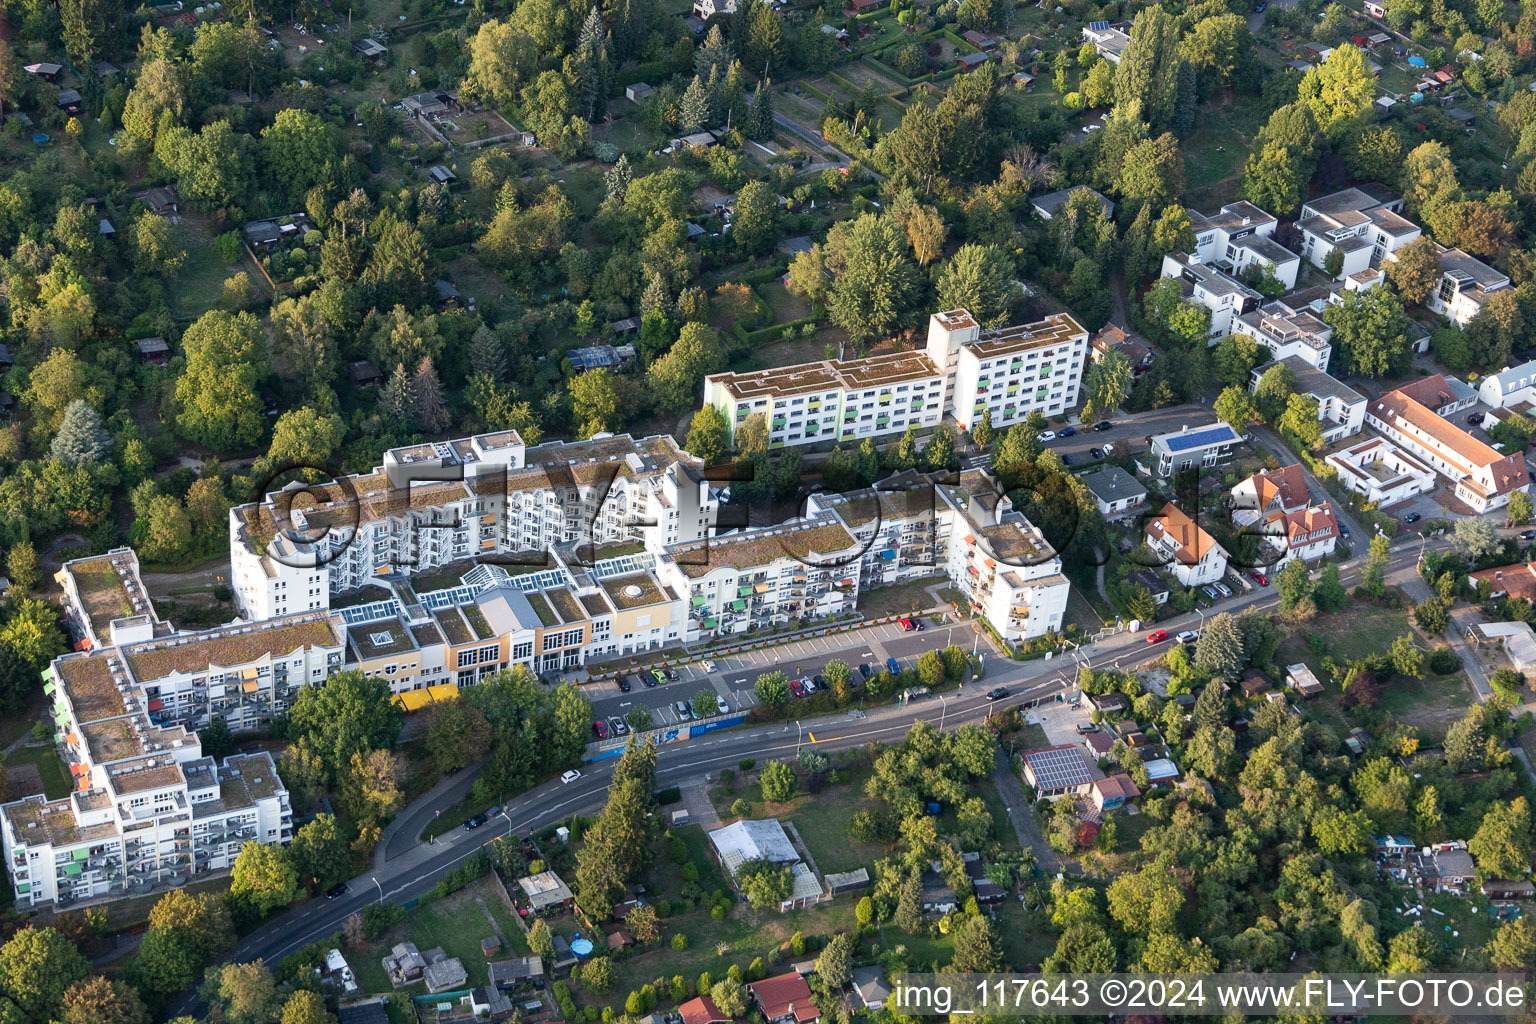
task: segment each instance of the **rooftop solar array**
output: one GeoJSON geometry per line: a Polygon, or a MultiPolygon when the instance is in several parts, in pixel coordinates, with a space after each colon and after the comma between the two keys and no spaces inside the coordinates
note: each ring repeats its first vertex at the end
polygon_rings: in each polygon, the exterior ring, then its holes
{"type": "Polygon", "coordinates": [[[1239,441],[1240,437],[1229,425],[1219,424],[1210,427],[1178,434],[1166,435],[1162,438],[1164,445],[1173,453],[1212,445],[1239,441]]]}
{"type": "Polygon", "coordinates": [[[1074,746],[1060,746],[1025,752],[1024,757],[1040,788],[1050,790],[1071,788],[1088,784],[1092,779],[1080,750],[1074,746]]]}

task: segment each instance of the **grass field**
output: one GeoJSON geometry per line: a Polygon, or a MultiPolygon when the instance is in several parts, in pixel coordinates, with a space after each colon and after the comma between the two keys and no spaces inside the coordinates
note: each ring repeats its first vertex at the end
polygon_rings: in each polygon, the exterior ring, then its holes
{"type": "Polygon", "coordinates": [[[51,800],[60,799],[68,795],[72,788],[69,775],[54,746],[50,744],[42,746],[23,746],[5,755],[3,761],[6,768],[11,769],[23,765],[31,765],[37,769],[47,798],[51,800]]]}
{"type": "MultiPolygon", "coordinates": [[[[411,941],[423,952],[440,946],[448,956],[459,958],[465,967],[470,985],[481,985],[487,982],[487,960],[480,949],[480,941],[500,931],[505,943],[497,959],[528,952],[524,937],[496,889],[498,881],[488,876],[444,899],[421,904],[407,911],[403,922],[380,939],[365,945],[364,951],[348,959],[364,992],[391,992],[391,985],[380,960],[396,942],[411,941]]],[[[419,983],[406,989],[413,995],[425,993],[424,985],[419,983]]]]}
{"type": "Polygon", "coordinates": [[[1203,208],[1217,201],[1229,201],[1234,197],[1252,141],[1262,124],[1251,105],[1240,104],[1222,105],[1209,104],[1201,108],[1195,136],[1183,146],[1186,170],[1186,185],[1193,206],[1203,208]]]}

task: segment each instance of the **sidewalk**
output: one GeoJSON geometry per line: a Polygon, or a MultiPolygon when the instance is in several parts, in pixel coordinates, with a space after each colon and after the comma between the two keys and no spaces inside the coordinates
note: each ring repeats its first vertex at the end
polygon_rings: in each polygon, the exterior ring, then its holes
{"type": "Polygon", "coordinates": [[[478,775],[482,763],[477,761],[467,766],[461,771],[443,779],[399,812],[383,830],[372,856],[372,867],[377,871],[387,862],[403,854],[408,848],[418,846],[418,837],[437,810],[453,806],[467,795],[478,775]],[[389,849],[396,847],[396,851],[392,856],[389,849]]]}

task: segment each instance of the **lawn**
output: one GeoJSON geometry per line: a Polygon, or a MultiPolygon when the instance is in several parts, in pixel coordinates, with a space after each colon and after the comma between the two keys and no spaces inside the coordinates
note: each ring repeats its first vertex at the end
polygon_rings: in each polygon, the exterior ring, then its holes
{"type": "Polygon", "coordinates": [[[1190,204],[1202,208],[1218,200],[1227,201],[1233,197],[1252,141],[1262,124],[1250,104],[1224,105],[1209,104],[1201,108],[1196,133],[1184,146],[1187,188],[1192,197],[1200,196],[1201,200],[1190,204]]]}
{"type": "Polygon", "coordinates": [[[887,585],[864,592],[859,595],[859,610],[866,618],[873,619],[892,614],[909,615],[913,612],[935,607],[937,603],[927,589],[935,584],[933,579],[921,579],[904,583],[887,585]]]}
{"type": "MultiPolygon", "coordinates": [[[[505,942],[496,959],[528,952],[524,938],[497,890],[498,883],[494,877],[488,876],[443,899],[421,903],[407,911],[404,921],[378,940],[365,944],[364,949],[349,959],[364,992],[390,992],[392,987],[380,960],[395,943],[411,941],[422,951],[440,947],[451,957],[459,957],[467,972],[469,985],[484,985],[487,980],[487,961],[480,948],[480,940],[500,932],[505,942]]],[[[405,990],[420,995],[425,988],[420,983],[405,990]]]]}
{"type": "Polygon", "coordinates": [[[178,229],[180,242],[187,254],[185,265],[175,276],[172,285],[178,315],[191,318],[219,305],[225,280],[244,268],[250,276],[253,287],[261,296],[266,294],[266,285],[259,273],[243,263],[235,265],[225,264],[215,254],[211,245],[211,234],[201,220],[193,216],[184,216],[178,229]]]}
{"type": "Polygon", "coordinates": [[[1387,651],[1396,638],[1410,631],[1406,611],[1386,608],[1358,600],[1352,600],[1338,613],[1314,616],[1303,630],[1292,632],[1281,644],[1275,658],[1276,664],[1282,666],[1306,661],[1322,679],[1321,657],[1314,654],[1308,644],[1311,635],[1321,635],[1326,641],[1325,653],[1340,662],[1362,658],[1387,651]]]}
{"type": "Polygon", "coordinates": [[[40,776],[46,797],[51,800],[60,799],[68,795],[72,788],[67,771],[54,746],[50,744],[42,746],[23,746],[5,755],[2,761],[8,770],[23,765],[35,766],[40,776]]]}
{"type": "Polygon", "coordinates": [[[809,303],[798,296],[791,294],[784,286],[781,279],[775,280],[760,286],[759,291],[773,312],[773,323],[784,323],[804,318],[810,315],[811,307],[809,303]]]}
{"type": "Polygon", "coordinates": [[[735,799],[745,799],[751,806],[750,817],[773,817],[793,822],[822,873],[848,871],[872,865],[874,860],[890,852],[884,845],[854,842],[848,835],[848,821],[859,810],[879,810],[883,803],[863,796],[863,785],[869,774],[868,768],[862,765],[853,769],[850,784],[829,786],[816,795],[802,791],[784,804],[765,804],[757,783],[712,788],[710,796],[723,820],[731,821],[739,817],[729,810],[735,799]]]}
{"type": "Polygon", "coordinates": [[[1420,729],[1427,745],[1439,742],[1450,725],[1464,716],[1468,707],[1476,702],[1464,672],[1458,672],[1442,678],[1428,671],[1422,679],[1395,677],[1382,693],[1380,707],[1399,719],[1420,729]]]}

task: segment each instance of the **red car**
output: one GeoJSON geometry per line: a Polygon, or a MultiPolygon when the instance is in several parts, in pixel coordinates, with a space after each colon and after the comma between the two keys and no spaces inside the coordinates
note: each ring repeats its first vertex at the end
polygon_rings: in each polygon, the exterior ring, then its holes
{"type": "Polygon", "coordinates": [[[1249,575],[1252,580],[1261,586],[1269,586],[1269,579],[1264,573],[1257,571],[1252,571],[1249,575]]]}
{"type": "Polygon", "coordinates": [[[1169,635],[1168,631],[1164,630],[1156,630],[1149,634],[1146,639],[1146,643],[1151,644],[1156,644],[1164,641],[1168,639],[1169,635]]]}
{"type": "Polygon", "coordinates": [[[913,622],[908,618],[902,617],[897,620],[900,627],[904,632],[912,631],[914,628],[913,622]]]}
{"type": "Polygon", "coordinates": [[[593,731],[598,739],[607,739],[609,732],[606,723],[599,721],[593,721],[593,731]]]}
{"type": "Polygon", "coordinates": [[[798,698],[805,696],[805,689],[799,680],[793,680],[788,684],[793,695],[798,698]]]}

